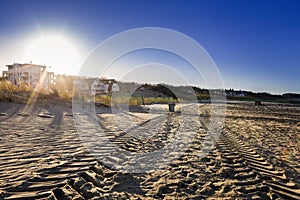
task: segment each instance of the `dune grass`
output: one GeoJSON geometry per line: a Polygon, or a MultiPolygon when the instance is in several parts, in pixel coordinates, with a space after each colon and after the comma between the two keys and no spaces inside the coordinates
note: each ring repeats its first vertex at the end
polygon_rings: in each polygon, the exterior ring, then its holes
{"type": "Polygon", "coordinates": [[[171,103],[178,102],[178,100],[174,100],[173,98],[167,97],[144,97],[146,98],[138,97],[133,97],[135,96],[128,97],[128,96],[105,94],[107,95],[95,96],[95,102],[98,103],[108,106],[127,105],[133,106],[148,105],[156,103],[166,104],[171,103]]]}
{"type": "Polygon", "coordinates": [[[24,83],[21,83],[21,84],[17,86],[8,81],[0,81],[0,101],[6,101],[10,102],[19,103],[29,104],[42,101],[42,102],[48,99],[55,99],[65,101],[71,101],[72,99],[72,92],[70,92],[63,90],[57,90],[53,88],[48,91],[42,88],[34,88],[29,86],[24,83]]]}
{"type": "Polygon", "coordinates": [[[33,89],[29,87],[24,84],[22,84],[19,86],[18,87],[12,84],[8,81],[0,81],[0,100],[2,101],[6,101],[20,103],[24,103],[29,97],[33,90],[33,89]]]}
{"type": "MultiPolygon", "coordinates": [[[[73,90],[59,89],[54,86],[49,90],[45,90],[41,88],[38,89],[30,87],[24,83],[17,86],[8,81],[0,81],[0,101],[5,101],[17,103],[31,104],[37,102],[44,102],[48,100],[53,99],[60,101],[67,102],[71,102],[73,95],[73,90]]],[[[178,100],[176,100],[171,97],[142,97],[130,96],[124,95],[120,93],[114,94],[107,94],[92,96],[86,93],[85,97],[81,97],[79,98],[89,99],[109,107],[123,104],[132,106],[147,105],[155,103],[159,103],[164,104],[178,102],[178,100]]]]}

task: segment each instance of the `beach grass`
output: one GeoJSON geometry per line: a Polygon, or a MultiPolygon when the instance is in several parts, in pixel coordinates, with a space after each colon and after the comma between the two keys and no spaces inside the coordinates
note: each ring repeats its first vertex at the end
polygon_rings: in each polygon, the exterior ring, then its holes
{"type": "Polygon", "coordinates": [[[42,88],[34,88],[29,86],[24,83],[22,83],[17,86],[8,81],[0,81],[0,101],[5,101],[17,103],[22,103],[29,104],[34,103],[37,101],[44,101],[48,99],[56,99],[64,101],[71,101],[73,93],[63,90],[58,90],[54,88],[49,89],[51,90],[46,90],[42,88]]]}
{"type": "MultiPolygon", "coordinates": [[[[50,90],[46,90],[42,88],[34,88],[27,85],[23,83],[17,86],[8,81],[0,81],[0,101],[4,101],[18,103],[30,104],[38,102],[44,102],[48,100],[53,99],[60,101],[67,102],[71,102],[73,97],[74,91],[72,90],[60,89],[54,86],[50,90]]],[[[147,105],[156,103],[161,104],[176,103],[179,101],[170,97],[144,97],[129,96],[126,94],[117,93],[115,94],[105,94],[92,96],[88,94],[85,95],[84,99],[93,99],[94,102],[102,104],[109,107],[124,104],[132,106],[147,105]]],[[[81,98],[83,98],[81,94],[81,98]]]]}
{"type": "Polygon", "coordinates": [[[158,104],[162,104],[175,103],[179,101],[174,99],[170,97],[144,97],[146,98],[141,97],[137,97],[133,96],[129,97],[125,95],[119,95],[103,94],[105,95],[95,96],[95,102],[98,103],[108,106],[125,105],[135,106],[144,105],[148,105],[157,103],[158,104]]]}

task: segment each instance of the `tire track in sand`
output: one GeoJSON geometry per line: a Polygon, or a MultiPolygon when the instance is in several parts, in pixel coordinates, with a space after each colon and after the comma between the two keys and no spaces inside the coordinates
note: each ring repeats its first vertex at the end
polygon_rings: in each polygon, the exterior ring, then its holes
{"type": "MultiPolygon", "coordinates": [[[[238,165],[244,165],[245,173],[241,172],[240,178],[254,178],[253,181],[245,180],[246,187],[243,187],[244,192],[250,193],[256,190],[256,183],[261,184],[259,190],[266,191],[270,190],[271,192],[275,193],[281,197],[287,199],[300,199],[300,186],[287,177],[284,170],[274,166],[266,159],[262,156],[257,153],[252,147],[246,144],[231,133],[227,132],[222,134],[221,143],[219,143],[219,147],[224,151],[228,151],[228,153],[224,153],[222,154],[231,158],[238,160],[238,165]]],[[[237,185],[241,184],[240,181],[237,185]]]]}
{"type": "Polygon", "coordinates": [[[33,111],[29,111],[24,114],[24,109],[18,109],[18,111],[1,116],[3,120],[0,119],[1,128],[0,133],[1,137],[0,150],[0,199],[38,199],[45,198],[51,195],[54,188],[63,187],[68,179],[77,176],[77,173],[89,169],[88,167],[97,163],[94,157],[90,156],[86,149],[82,146],[81,141],[77,134],[70,112],[72,110],[65,110],[67,106],[64,105],[60,108],[55,107],[51,110],[41,106],[37,106],[33,111]],[[58,118],[62,121],[53,123],[58,118]],[[53,110],[58,108],[58,111],[53,110]]]}

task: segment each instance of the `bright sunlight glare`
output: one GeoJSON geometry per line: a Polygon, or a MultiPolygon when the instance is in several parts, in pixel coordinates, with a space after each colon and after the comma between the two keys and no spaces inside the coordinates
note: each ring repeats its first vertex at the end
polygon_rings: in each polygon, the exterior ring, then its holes
{"type": "Polygon", "coordinates": [[[50,71],[54,71],[57,74],[69,74],[76,75],[81,65],[81,57],[79,53],[78,47],[76,47],[74,41],[73,43],[67,38],[62,36],[52,35],[44,35],[34,39],[27,45],[25,58],[33,63],[47,66],[51,66],[50,71]]]}

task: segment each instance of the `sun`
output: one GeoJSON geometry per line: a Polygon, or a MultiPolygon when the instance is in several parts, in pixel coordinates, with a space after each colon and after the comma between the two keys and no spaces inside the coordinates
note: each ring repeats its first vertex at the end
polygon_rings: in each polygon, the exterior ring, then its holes
{"type": "Polygon", "coordinates": [[[78,48],[75,43],[76,42],[71,42],[71,40],[64,36],[53,35],[49,34],[50,35],[44,35],[40,37],[34,39],[27,45],[25,58],[35,64],[50,66],[50,71],[54,71],[57,74],[68,74],[75,75],[77,74],[81,64],[81,56],[78,48]]]}

